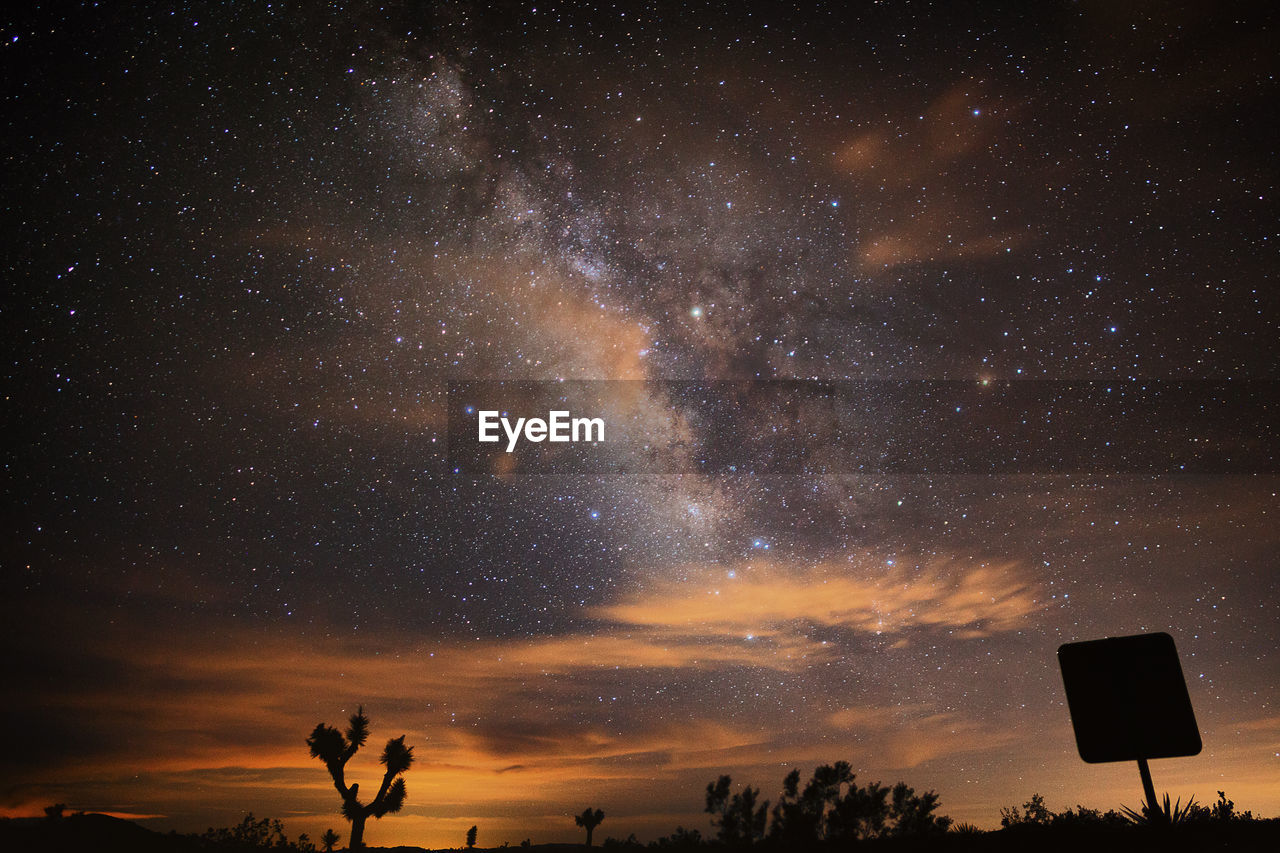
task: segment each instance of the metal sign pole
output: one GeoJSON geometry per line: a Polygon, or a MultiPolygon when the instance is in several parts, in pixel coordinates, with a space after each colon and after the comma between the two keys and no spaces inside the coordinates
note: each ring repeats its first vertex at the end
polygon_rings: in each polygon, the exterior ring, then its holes
{"type": "Polygon", "coordinates": [[[1139,757],[1137,761],[1147,803],[1147,817],[1153,823],[1157,821],[1156,814],[1163,815],[1163,810],[1157,805],[1155,790],[1146,757],[1139,757]]]}

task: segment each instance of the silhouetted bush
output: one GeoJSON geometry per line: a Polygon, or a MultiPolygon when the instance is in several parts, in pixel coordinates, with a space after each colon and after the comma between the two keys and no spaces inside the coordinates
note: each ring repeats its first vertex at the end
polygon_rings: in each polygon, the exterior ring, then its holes
{"type": "Polygon", "coordinates": [[[1152,819],[1144,802],[1141,811],[1128,808],[1118,811],[1113,809],[1105,812],[1080,805],[1056,813],[1047,807],[1042,796],[1036,793],[1020,807],[1013,806],[1000,809],[1002,827],[1021,830],[1030,827],[1052,827],[1056,829],[1079,829],[1112,828],[1136,825],[1172,824],[1177,825],[1228,824],[1255,820],[1251,812],[1236,814],[1234,804],[1222,791],[1218,791],[1218,800],[1210,807],[1198,804],[1193,796],[1184,806],[1180,801],[1171,804],[1167,795],[1157,809],[1157,817],[1152,819]]]}
{"type": "Polygon", "coordinates": [[[1197,813],[1196,817],[1225,823],[1233,821],[1255,821],[1252,811],[1236,813],[1234,802],[1228,799],[1223,791],[1217,791],[1218,799],[1211,808],[1203,809],[1207,813],[1202,816],[1197,813]]]}
{"type": "Polygon", "coordinates": [[[700,846],[704,842],[698,829],[688,830],[682,826],[678,826],[672,835],[662,837],[650,843],[648,847],[667,849],[686,849],[700,846]]]}
{"type": "Polygon", "coordinates": [[[301,853],[313,853],[315,846],[304,832],[294,843],[289,841],[281,821],[269,818],[255,819],[253,813],[247,813],[239,824],[232,827],[209,828],[202,834],[195,837],[203,847],[230,851],[276,850],[281,851],[297,851],[301,853]]]}
{"type": "Polygon", "coordinates": [[[1042,825],[1046,826],[1050,823],[1052,815],[1046,806],[1042,795],[1038,793],[1033,793],[1030,799],[1023,804],[1020,813],[1017,805],[1000,809],[1002,827],[1033,825],[1042,825]]]}
{"type": "Polygon", "coordinates": [[[627,838],[621,840],[608,836],[602,844],[602,849],[607,850],[618,850],[643,849],[643,845],[639,842],[634,833],[631,833],[627,838]]]}
{"type": "Polygon", "coordinates": [[[1104,813],[1099,810],[1087,808],[1078,804],[1075,809],[1068,808],[1064,811],[1056,813],[1051,813],[1050,824],[1055,827],[1084,827],[1103,826],[1116,827],[1125,825],[1127,821],[1123,815],[1115,810],[1109,810],[1104,813]]]}

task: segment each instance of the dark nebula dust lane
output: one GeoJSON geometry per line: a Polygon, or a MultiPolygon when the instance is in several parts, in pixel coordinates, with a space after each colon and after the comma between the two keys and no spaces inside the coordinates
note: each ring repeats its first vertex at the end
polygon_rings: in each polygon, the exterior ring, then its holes
{"type": "Polygon", "coordinates": [[[26,734],[4,757],[3,814],[32,815],[54,801],[186,831],[267,813],[314,837],[341,819],[323,768],[306,754],[305,734],[365,706],[377,739],[405,733],[416,749],[403,813],[369,826],[370,843],[454,846],[476,824],[487,844],[578,840],[571,816],[589,802],[609,815],[600,833],[645,840],[704,823],[702,790],[722,772],[774,796],[788,770],[848,759],[859,777],[936,790],[951,817],[993,827],[1002,807],[1042,792],[1052,808],[1137,802],[1132,767],[1081,763],[1053,653],[1062,642],[1160,630],[1175,636],[1205,745],[1202,756],[1157,763],[1158,786],[1205,801],[1223,787],[1244,810],[1277,813],[1276,348],[1275,17],[1263,8],[1144,4],[810,6],[755,12],[667,4],[270,4],[148,8],[86,4],[7,11],[1,20],[5,365],[4,728],[26,734]],[[562,405],[611,425],[599,448],[470,451],[477,405],[531,415],[562,405]]]}

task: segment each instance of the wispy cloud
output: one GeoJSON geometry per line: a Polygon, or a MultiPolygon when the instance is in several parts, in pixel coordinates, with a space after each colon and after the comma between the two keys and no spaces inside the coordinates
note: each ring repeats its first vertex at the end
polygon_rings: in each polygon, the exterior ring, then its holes
{"type": "Polygon", "coordinates": [[[993,215],[993,210],[1007,211],[1009,201],[994,202],[1003,195],[1000,182],[975,180],[976,174],[997,174],[1009,164],[1009,158],[1021,154],[1011,134],[1018,107],[979,80],[966,79],[953,84],[915,113],[902,114],[856,134],[837,146],[832,162],[833,170],[850,182],[862,198],[880,207],[877,223],[854,246],[854,260],[860,268],[870,271],[911,263],[990,257],[1008,252],[1026,242],[1025,223],[1015,226],[1013,217],[993,215]]]}
{"type": "Polygon", "coordinates": [[[1041,607],[1032,587],[1016,564],[965,563],[938,561],[911,568],[870,569],[861,563],[828,563],[809,568],[777,563],[751,563],[729,571],[722,567],[695,570],[678,582],[651,588],[629,600],[597,609],[596,614],[617,623],[654,629],[673,636],[690,635],[701,638],[770,640],[778,643],[778,653],[759,657],[774,657],[814,648],[802,642],[810,625],[844,628],[879,635],[899,633],[918,626],[952,629],[964,637],[977,637],[1018,628],[1041,607]]]}

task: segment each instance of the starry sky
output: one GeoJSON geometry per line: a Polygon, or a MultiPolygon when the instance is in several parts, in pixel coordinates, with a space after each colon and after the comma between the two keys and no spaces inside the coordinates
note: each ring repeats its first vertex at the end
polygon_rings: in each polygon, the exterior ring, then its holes
{"type": "MultiPolygon", "coordinates": [[[[1201,756],[1153,762],[1156,788],[1209,801],[1222,788],[1244,809],[1280,814],[1276,415],[1276,19],[1264,7],[1187,3],[835,4],[756,11],[673,4],[264,4],[70,4],[6,10],[0,31],[4,189],[4,730],[2,813],[26,816],[56,801],[185,831],[235,823],[246,810],[284,819],[291,834],[344,828],[335,792],[303,741],[317,722],[340,723],[362,703],[372,719],[372,745],[403,732],[416,748],[404,813],[369,824],[368,842],[456,846],[475,823],[481,844],[580,840],[570,816],[591,805],[607,813],[597,836],[654,838],[682,825],[707,830],[701,789],[725,771],[774,799],[788,770],[848,759],[860,779],[938,790],[945,814],[990,828],[1002,807],[1043,792],[1050,807],[1136,805],[1141,791],[1132,765],[1084,765],[1077,755],[1054,653],[1060,643],[1155,630],[1175,636],[1205,745],[1201,756]],[[468,408],[484,400],[529,416],[555,399],[612,423],[606,444],[573,454],[476,452],[468,408]]],[[[373,748],[349,772],[357,782],[377,773],[373,748]]]]}

